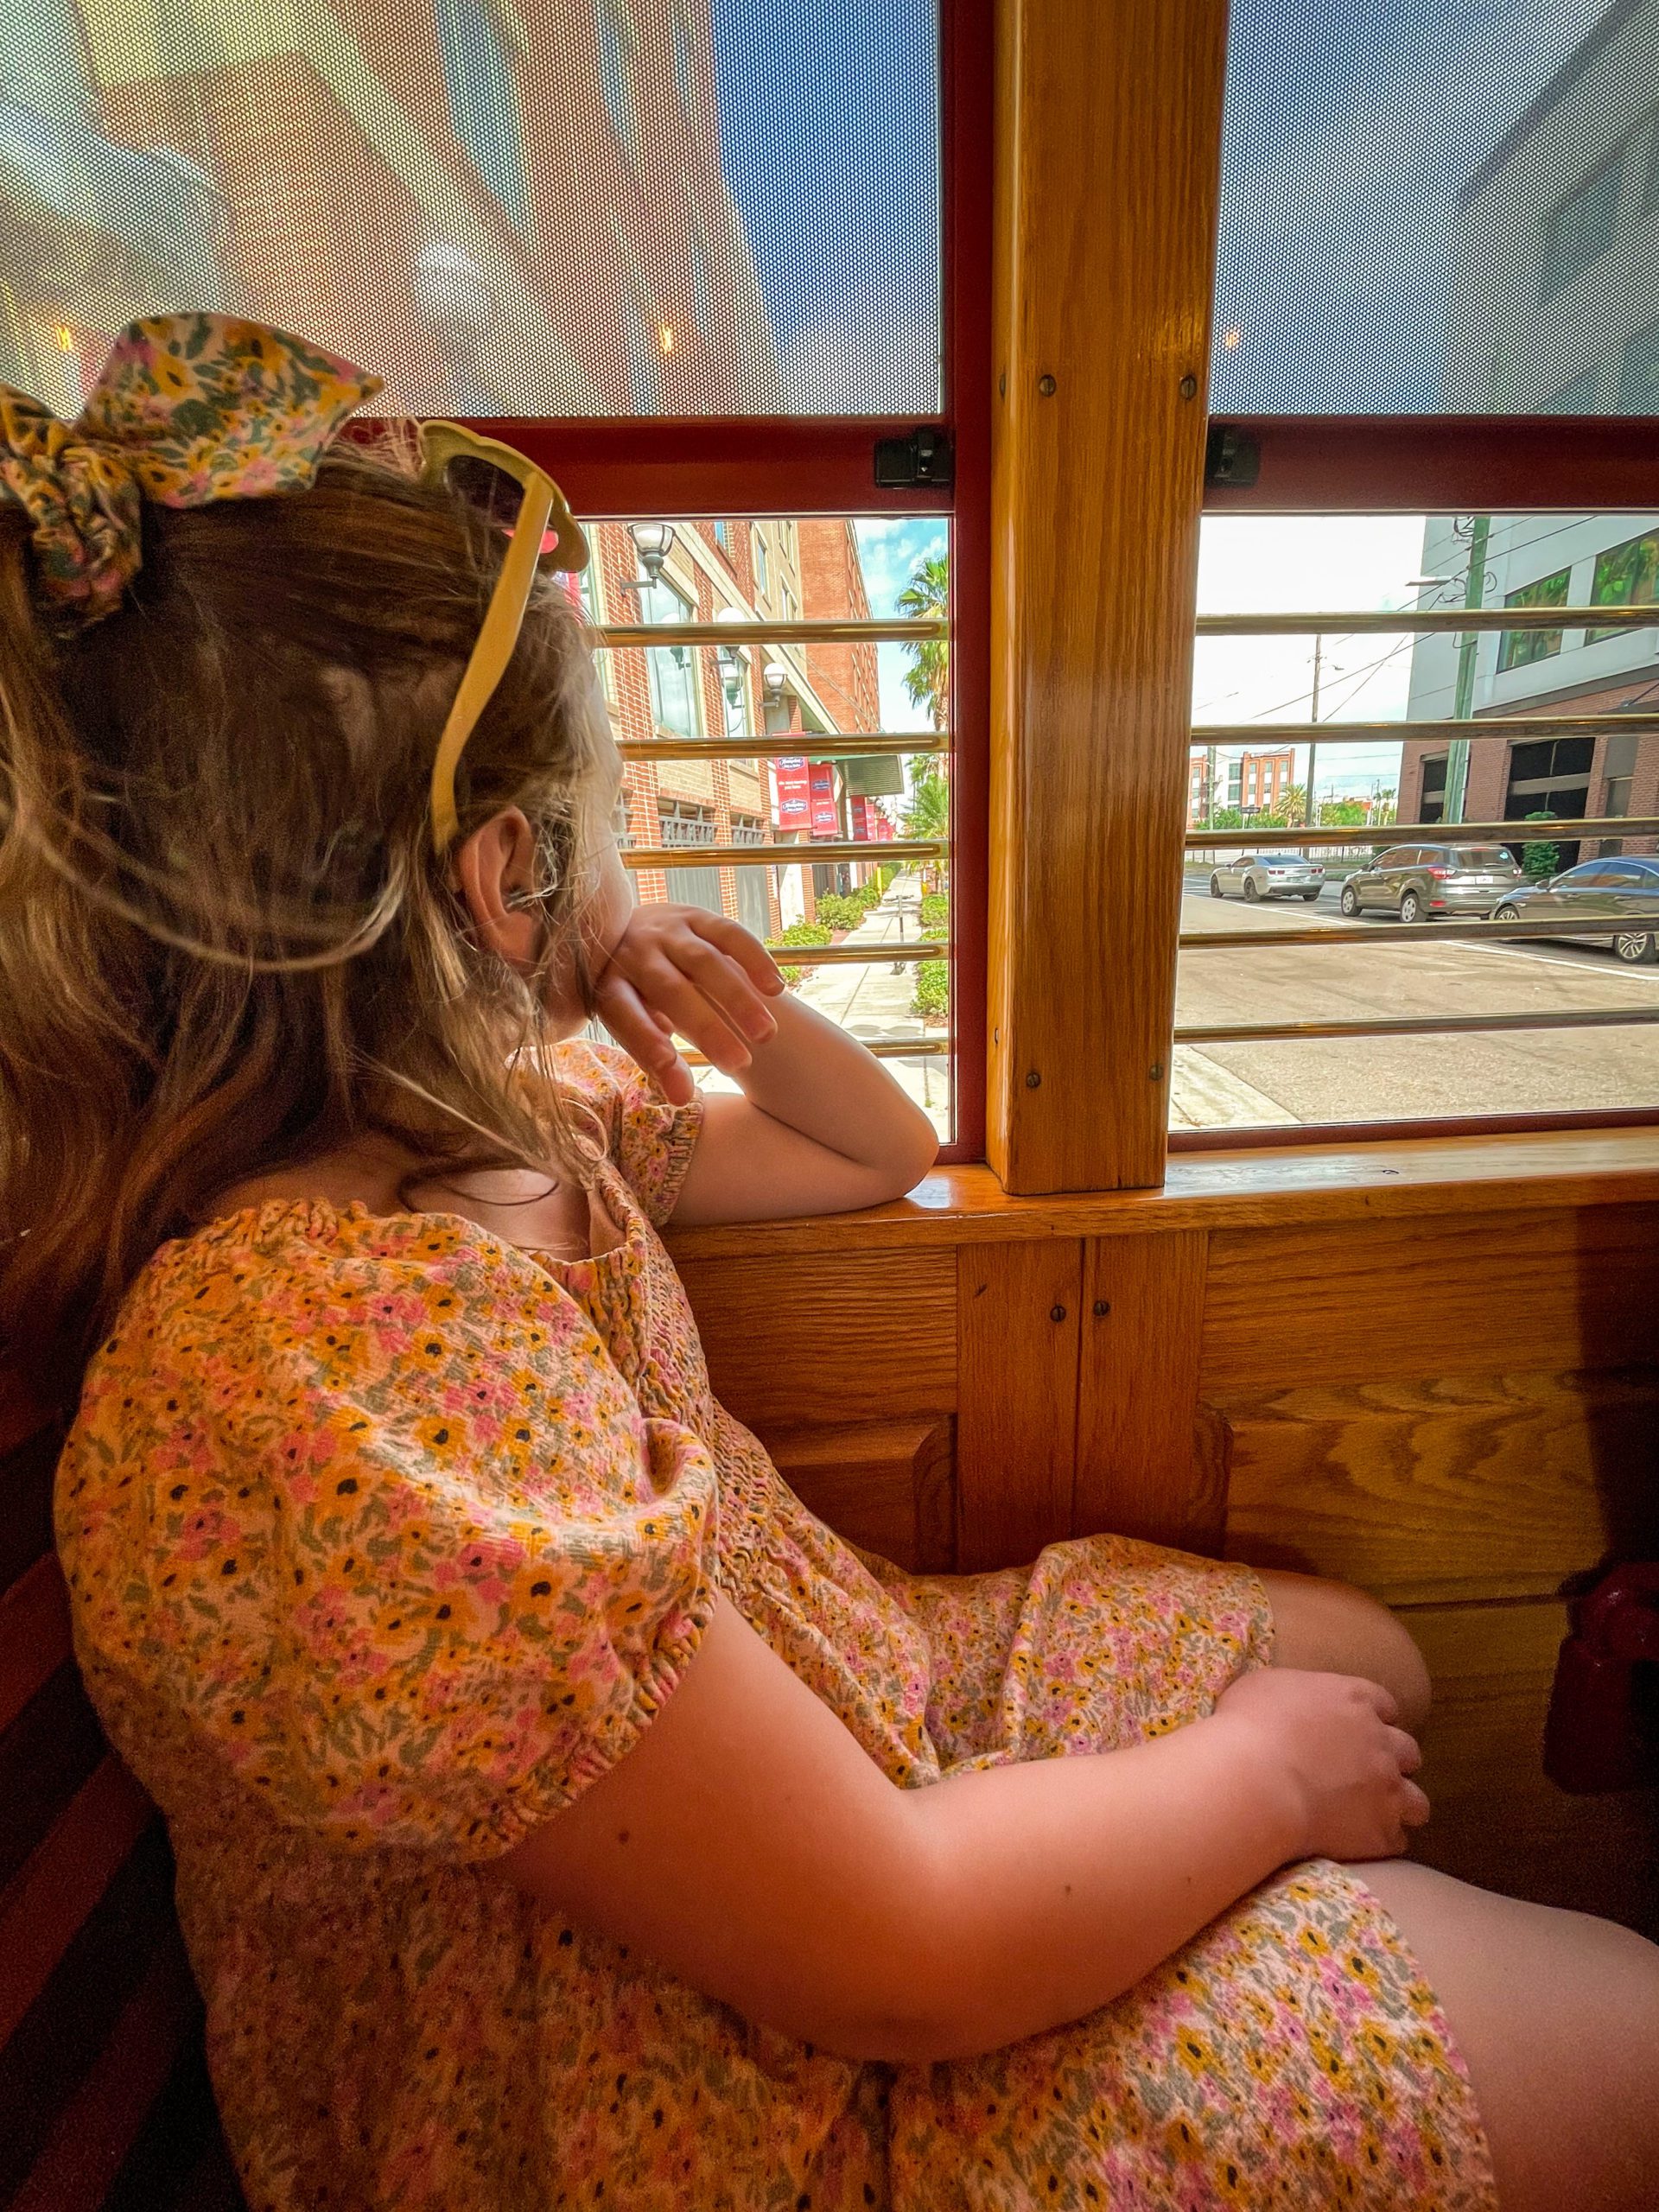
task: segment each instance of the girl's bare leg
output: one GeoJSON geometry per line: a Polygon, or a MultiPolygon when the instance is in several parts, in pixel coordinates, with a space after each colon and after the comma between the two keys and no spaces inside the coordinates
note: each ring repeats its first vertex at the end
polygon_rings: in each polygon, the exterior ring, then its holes
{"type": "Polygon", "coordinates": [[[1363,1675],[1391,1690],[1400,1707],[1400,1726],[1413,1732],[1421,1726],[1430,1707],[1428,1670],[1408,1630],[1384,1605],[1350,1585],[1321,1578],[1276,1570],[1261,1571],[1272,1603],[1275,1630],[1271,1663],[1281,1667],[1363,1675]]]}
{"type": "Polygon", "coordinates": [[[1652,2212],[1659,2204],[1659,1948],[1616,1923],[1500,1897],[1403,1859],[1354,1867],[1395,1917],[1439,1999],[1469,2070],[1490,2139],[1502,2212],[1652,2212]]]}

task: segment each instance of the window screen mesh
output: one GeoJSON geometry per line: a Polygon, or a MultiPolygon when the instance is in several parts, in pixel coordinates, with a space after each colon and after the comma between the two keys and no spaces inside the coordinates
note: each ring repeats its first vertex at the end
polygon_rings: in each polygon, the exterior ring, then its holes
{"type": "Polygon", "coordinates": [[[390,404],[413,411],[503,416],[933,412],[940,406],[940,229],[937,0],[0,0],[0,377],[72,413],[116,330],[137,315],[203,307],[266,319],[331,346],[385,378],[390,404]]]}
{"type": "Polygon", "coordinates": [[[1212,404],[1221,413],[1659,413],[1659,0],[1234,0],[1230,25],[1212,404]]]}

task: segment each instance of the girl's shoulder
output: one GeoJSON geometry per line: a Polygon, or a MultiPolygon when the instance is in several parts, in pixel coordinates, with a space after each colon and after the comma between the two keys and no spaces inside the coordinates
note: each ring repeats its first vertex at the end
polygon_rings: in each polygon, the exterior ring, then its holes
{"type": "Polygon", "coordinates": [[[567,1098],[592,1118],[598,1144],[627,1184],[653,1226],[660,1227],[671,1214],[702,1128],[704,1108],[701,1092],[683,1108],[667,1101],[626,1053],[613,1045],[577,1038],[558,1046],[555,1062],[556,1078],[567,1098]]]}

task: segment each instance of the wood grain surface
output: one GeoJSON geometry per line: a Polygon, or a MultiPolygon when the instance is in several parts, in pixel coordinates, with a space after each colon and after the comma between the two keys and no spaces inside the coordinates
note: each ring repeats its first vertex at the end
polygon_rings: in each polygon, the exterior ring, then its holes
{"type": "Polygon", "coordinates": [[[1046,1543],[1071,1533],[1084,1247],[1077,1240],[1056,1239],[1037,1243],[969,1248],[961,1253],[958,1285],[960,1370],[957,1435],[958,1557],[964,1571],[1029,1560],[1046,1543]]]}
{"type": "Polygon", "coordinates": [[[1607,1558],[1659,1557],[1659,1369],[1605,1373],[1474,1375],[1353,1385],[1305,1386],[1225,1414],[1228,1557],[1349,1580],[1391,1603],[1549,1595],[1607,1558]]]}
{"type": "Polygon", "coordinates": [[[913,1573],[949,1573],[956,1565],[956,1509],[953,1422],[947,1419],[767,1431],[763,1439],[776,1466],[804,1503],[841,1535],[913,1573]]]}
{"type": "Polygon", "coordinates": [[[1217,1233],[1211,1239],[1202,1376],[1203,1396],[1218,1406],[1280,1389],[1291,1375],[1319,1382],[1359,1382],[1455,1373],[1625,1366],[1648,1358],[1659,1338],[1659,1207],[1632,1205],[1620,1208],[1421,1216],[1370,1223],[1363,1233],[1338,1224],[1217,1233]]]}
{"type": "Polygon", "coordinates": [[[715,1392],[737,1418],[759,1429],[943,1415],[954,1410],[957,1391],[957,1287],[955,1255],[946,1249],[893,1255],[880,1252],[768,1257],[763,1265],[742,1259],[686,1261],[679,1266],[702,1336],[715,1392]]]}
{"type": "Polygon", "coordinates": [[[1188,738],[1196,572],[1226,16],[1205,0],[1008,0],[1000,16],[994,352],[1000,397],[993,415],[991,886],[988,1154],[1009,1190],[1027,1192],[1155,1185],[1163,1173],[1188,738]]]}
{"type": "Polygon", "coordinates": [[[931,1173],[903,1200],[850,1214],[741,1224],[671,1232],[670,1248],[682,1260],[861,1249],[884,1250],[1066,1236],[1172,1235],[1186,1230],[1255,1230],[1327,1223],[1361,1225],[1383,1219],[1659,1204],[1659,1131],[1639,1128],[1586,1136],[1578,1133],[1214,1152],[1171,1158],[1165,1183],[1156,1190],[1086,1192],[1027,1198],[1010,1193],[986,1166],[945,1167],[931,1173]]]}
{"type": "Polygon", "coordinates": [[[1090,1240],[1085,1248],[1073,1529],[1078,1533],[1105,1529],[1185,1548],[1207,1548],[1219,1535],[1220,1503],[1213,1487],[1214,1464],[1195,1452],[1198,1376],[1209,1239],[1199,1231],[1169,1237],[1090,1240]]]}

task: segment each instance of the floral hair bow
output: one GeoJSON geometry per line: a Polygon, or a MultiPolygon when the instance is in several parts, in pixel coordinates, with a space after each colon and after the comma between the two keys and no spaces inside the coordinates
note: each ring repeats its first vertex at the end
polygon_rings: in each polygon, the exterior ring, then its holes
{"type": "Polygon", "coordinates": [[[0,494],[24,508],[30,519],[39,590],[66,631],[88,626],[113,613],[142,562],[142,501],[180,508],[308,488],[322,454],[348,415],[382,389],[381,380],[304,341],[262,324],[209,314],[169,315],[133,322],[120,334],[79,418],[66,424],[29,395],[0,385],[0,494]]]}

